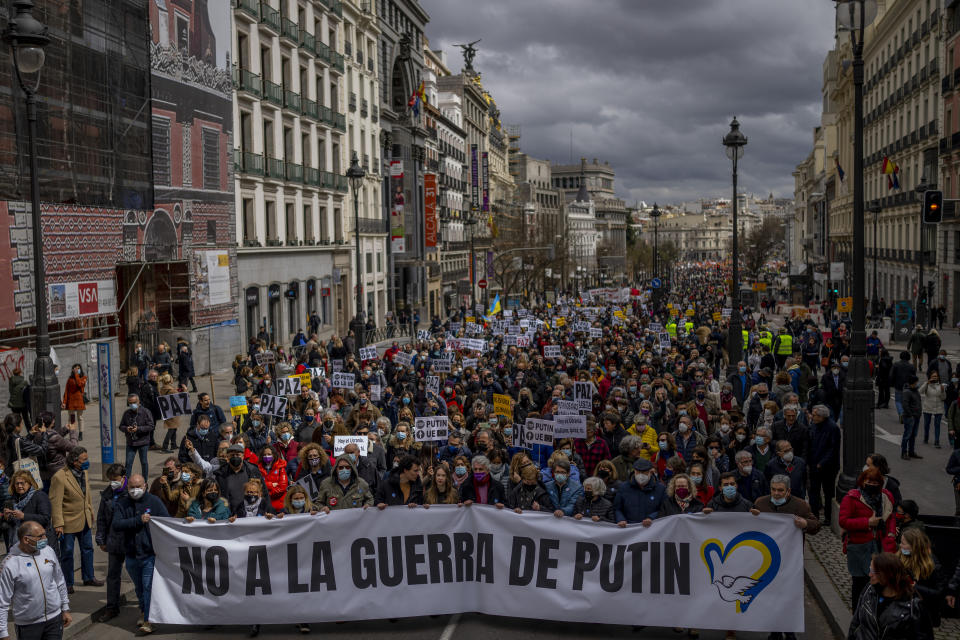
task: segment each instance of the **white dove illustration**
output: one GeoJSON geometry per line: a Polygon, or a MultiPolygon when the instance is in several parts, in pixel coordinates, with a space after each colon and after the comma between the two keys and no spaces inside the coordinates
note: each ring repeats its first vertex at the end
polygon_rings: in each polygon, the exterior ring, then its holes
{"type": "Polygon", "coordinates": [[[728,576],[722,576],[712,583],[717,587],[721,599],[728,602],[734,602],[739,601],[744,604],[749,603],[753,596],[751,595],[744,595],[744,592],[756,585],[758,581],[745,576],[736,577],[728,576]]]}

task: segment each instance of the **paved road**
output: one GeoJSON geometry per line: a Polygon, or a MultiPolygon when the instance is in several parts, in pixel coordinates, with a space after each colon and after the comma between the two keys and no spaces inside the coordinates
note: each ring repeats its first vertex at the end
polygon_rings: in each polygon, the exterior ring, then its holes
{"type": "MultiPolygon", "coordinates": [[[[626,626],[599,626],[591,624],[552,623],[535,620],[467,614],[460,616],[424,617],[401,619],[394,623],[384,621],[354,622],[339,624],[314,625],[311,635],[302,635],[291,625],[263,626],[260,638],[307,638],[321,636],[326,640],[381,640],[386,637],[396,640],[498,640],[508,637],[512,640],[544,640],[550,638],[577,638],[603,636],[609,638],[641,638],[653,640],[686,638],[670,629],[650,628],[637,632],[626,626]]],[[[120,616],[105,624],[97,624],[80,636],[77,640],[128,640],[135,629],[137,613],[135,606],[128,606],[123,609],[120,616]]],[[[246,637],[249,627],[219,627],[208,630],[191,630],[186,627],[156,625],[153,637],[175,637],[179,640],[204,640],[246,637]]],[[[827,621],[809,593],[805,590],[806,633],[800,637],[825,640],[832,637],[827,621]]],[[[724,638],[724,631],[703,631],[700,637],[707,640],[724,638]]],[[[737,636],[747,640],[764,640],[767,633],[744,633],[737,636]]]]}

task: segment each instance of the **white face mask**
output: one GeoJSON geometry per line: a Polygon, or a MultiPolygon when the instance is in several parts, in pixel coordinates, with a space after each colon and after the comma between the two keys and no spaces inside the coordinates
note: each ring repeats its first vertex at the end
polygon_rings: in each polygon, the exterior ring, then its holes
{"type": "Polygon", "coordinates": [[[141,488],[130,488],[128,492],[131,498],[135,500],[142,498],[145,492],[145,488],[141,488]]]}
{"type": "Polygon", "coordinates": [[[745,465],[742,469],[744,474],[748,475],[752,473],[753,467],[752,465],[745,465]]]}
{"type": "Polygon", "coordinates": [[[870,468],[869,465],[866,464],[862,466],[862,471],[866,471],[870,468]]]}
{"type": "Polygon", "coordinates": [[[794,455],[793,451],[789,451],[784,454],[783,454],[782,458],[784,462],[789,463],[793,461],[794,457],[794,455]]]}
{"type": "Polygon", "coordinates": [[[635,476],[636,481],[639,486],[645,486],[647,482],[648,482],[650,478],[650,474],[642,473],[636,473],[635,476]]]}
{"type": "Polygon", "coordinates": [[[680,423],[678,426],[678,430],[680,434],[685,434],[689,429],[688,425],[684,423],[680,423]]]}

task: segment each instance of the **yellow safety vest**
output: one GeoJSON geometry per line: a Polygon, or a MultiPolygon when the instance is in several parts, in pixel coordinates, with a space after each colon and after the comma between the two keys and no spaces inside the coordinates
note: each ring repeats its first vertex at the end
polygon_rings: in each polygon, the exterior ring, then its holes
{"type": "Polygon", "coordinates": [[[666,329],[668,333],[673,338],[677,338],[677,327],[676,323],[672,322],[666,325],[666,329]]]}
{"type": "Polygon", "coordinates": [[[743,349],[746,350],[749,348],[749,331],[746,330],[742,330],[743,342],[743,349]]]}
{"type": "Polygon", "coordinates": [[[760,344],[769,348],[772,346],[772,342],[773,338],[772,334],[768,331],[765,331],[760,334],[759,342],[760,344]]]}
{"type": "Polygon", "coordinates": [[[788,334],[782,334],[778,336],[780,341],[777,350],[777,355],[792,355],[793,351],[793,337],[788,334]]]}
{"type": "Polygon", "coordinates": [[[694,329],[694,324],[691,322],[686,322],[685,325],[685,329],[688,334],[692,332],[694,329]]]}

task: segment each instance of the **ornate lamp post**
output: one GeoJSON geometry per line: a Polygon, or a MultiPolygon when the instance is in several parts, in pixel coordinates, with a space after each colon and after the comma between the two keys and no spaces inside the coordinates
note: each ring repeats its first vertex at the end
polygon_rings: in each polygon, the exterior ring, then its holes
{"type": "Polygon", "coordinates": [[[739,261],[738,250],[738,201],[737,196],[738,162],[743,155],[744,148],[748,142],[746,137],[739,130],[739,123],[736,118],[731,121],[730,130],[723,140],[727,155],[732,163],[732,182],[733,186],[732,217],[733,234],[732,245],[731,317],[729,323],[728,338],[729,374],[736,373],[738,362],[743,359],[742,321],[740,311],[739,261]]]}
{"type": "Polygon", "coordinates": [[[655,278],[659,277],[659,262],[658,239],[658,222],[663,212],[658,207],[656,202],[653,208],[649,215],[654,219],[654,244],[653,267],[653,277],[655,278]]]}
{"type": "Polygon", "coordinates": [[[30,183],[34,276],[34,285],[36,334],[36,358],[31,386],[31,410],[35,417],[40,411],[49,411],[55,416],[58,426],[60,422],[60,390],[53,361],[50,356],[50,342],[48,330],[47,290],[43,260],[43,234],[39,193],[38,173],[36,92],[39,86],[40,75],[45,59],[44,49],[49,43],[48,28],[32,16],[33,0],[14,0],[13,5],[14,13],[3,33],[3,39],[11,49],[17,80],[25,96],[28,125],[28,143],[31,179],[30,183]]]}
{"type": "Polygon", "coordinates": [[[360,239],[359,218],[359,204],[360,190],[366,174],[365,170],[359,165],[357,153],[353,152],[351,162],[346,172],[354,194],[354,225],[356,258],[355,267],[355,295],[356,315],[349,325],[355,336],[355,346],[357,350],[365,345],[365,332],[363,318],[360,239]]]}

